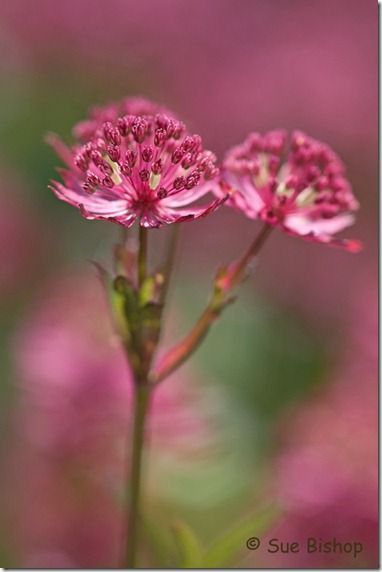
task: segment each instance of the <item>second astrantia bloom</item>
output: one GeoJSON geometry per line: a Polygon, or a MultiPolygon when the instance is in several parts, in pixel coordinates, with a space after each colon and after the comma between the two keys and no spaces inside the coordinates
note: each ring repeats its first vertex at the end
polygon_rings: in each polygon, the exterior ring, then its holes
{"type": "Polygon", "coordinates": [[[250,134],[245,141],[228,152],[223,163],[223,180],[221,187],[232,192],[229,204],[253,219],[259,218],[270,225],[279,227],[289,234],[318,242],[341,246],[351,251],[357,251],[361,248],[359,241],[335,238],[333,235],[352,224],[354,220],[354,213],[359,205],[352,192],[351,187],[345,176],[345,169],[339,157],[326,145],[300,132],[294,132],[291,138],[289,150],[286,154],[286,134],[282,131],[273,131],[262,135],[255,133],[250,134]]]}
{"type": "Polygon", "coordinates": [[[51,188],[59,198],[79,208],[83,216],[88,219],[111,220],[129,228],[137,219],[143,227],[159,227],[165,224],[192,220],[205,216],[218,208],[225,198],[216,199],[204,206],[188,206],[209,192],[217,179],[218,170],[215,164],[216,158],[211,152],[204,150],[200,136],[188,134],[184,125],[173,115],[152,103],[135,99],[126,100],[121,104],[111,105],[97,110],[86,123],[82,122],[73,130],[77,142],[70,148],[55,136],[51,136],[49,141],[68,167],[60,171],[64,184],[54,181],[51,188]]]}

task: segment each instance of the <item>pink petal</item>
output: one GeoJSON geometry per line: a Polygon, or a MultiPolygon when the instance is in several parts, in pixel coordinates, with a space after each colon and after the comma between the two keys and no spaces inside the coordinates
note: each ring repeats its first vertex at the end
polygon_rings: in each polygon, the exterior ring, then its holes
{"type": "Polygon", "coordinates": [[[185,222],[204,217],[213,212],[218,208],[226,201],[227,197],[221,198],[213,201],[208,205],[199,206],[187,209],[172,209],[159,207],[157,211],[157,219],[167,224],[175,222],[185,222]]]}
{"type": "Polygon", "coordinates": [[[231,206],[236,208],[241,211],[250,218],[254,219],[258,218],[259,214],[264,207],[265,203],[259,192],[257,191],[248,177],[237,177],[231,174],[227,174],[225,177],[225,182],[233,191],[228,204],[231,206]]]}
{"type": "Polygon", "coordinates": [[[316,235],[331,235],[341,231],[354,223],[354,216],[350,214],[345,214],[336,216],[330,219],[326,219],[312,220],[302,214],[291,214],[285,218],[284,225],[287,228],[300,235],[304,235],[312,233],[316,235]]]}
{"type": "Polygon", "coordinates": [[[303,235],[286,227],[283,227],[283,230],[288,234],[292,236],[302,238],[309,241],[324,244],[330,246],[342,248],[348,251],[353,253],[357,253],[361,251],[363,247],[362,242],[358,240],[354,239],[347,239],[337,238],[332,236],[328,234],[324,234],[318,235],[312,233],[303,235]]]}
{"type": "Polygon", "coordinates": [[[49,187],[61,201],[62,200],[72,205],[82,209],[82,211],[87,213],[86,218],[96,218],[99,216],[108,217],[121,217],[129,212],[128,204],[126,200],[117,199],[112,195],[99,195],[98,191],[93,194],[89,194],[82,190],[80,186],[76,190],[70,189],[57,182],[53,182],[53,186],[49,187]]]}
{"type": "Polygon", "coordinates": [[[74,163],[74,157],[72,152],[68,146],[64,143],[60,137],[53,133],[49,133],[46,137],[45,140],[54,150],[61,159],[68,167],[77,169],[74,163]]]}
{"type": "Polygon", "coordinates": [[[117,216],[109,216],[95,215],[87,211],[83,205],[79,205],[80,212],[83,217],[88,220],[105,220],[105,221],[117,223],[126,228],[130,228],[133,225],[137,218],[137,215],[134,213],[130,213],[125,215],[117,216]]]}
{"type": "Polygon", "coordinates": [[[162,199],[161,204],[166,207],[174,208],[184,206],[193,202],[197,200],[210,192],[214,192],[214,188],[219,185],[215,182],[206,183],[195,189],[185,190],[178,193],[172,196],[162,199]]]}
{"type": "Polygon", "coordinates": [[[163,225],[163,221],[157,216],[156,212],[146,212],[141,216],[140,221],[140,225],[146,228],[158,228],[163,225]]]}

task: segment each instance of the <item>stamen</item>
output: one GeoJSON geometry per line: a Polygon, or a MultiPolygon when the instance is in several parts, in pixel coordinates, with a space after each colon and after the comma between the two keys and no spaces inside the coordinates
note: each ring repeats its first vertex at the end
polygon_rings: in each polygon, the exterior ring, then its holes
{"type": "Polygon", "coordinates": [[[172,163],[177,164],[180,162],[183,156],[183,152],[180,146],[173,151],[171,158],[172,163]]]}
{"type": "Polygon", "coordinates": [[[194,171],[187,177],[185,187],[189,190],[193,188],[199,183],[200,178],[200,174],[198,171],[194,171]]]}
{"type": "Polygon", "coordinates": [[[154,150],[152,146],[150,145],[143,148],[141,153],[144,162],[150,162],[152,159],[154,154],[154,150]]]}
{"type": "Polygon", "coordinates": [[[168,193],[168,191],[163,187],[161,187],[157,193],[157,197],[160,199],[167,197],[168,193]]]}
{"type": "Polygon", "coordinates": [[[93,188],[97,187],[100,183],[100,180],[98,176],[91,172],[88,172],[86,180],[86,182],[89,186],[93,188]]]}
{"type": "Polygon", "coordinates": [[[126,137],[129,131],[129,124],[127,116],[123,117],[118,118],[117,123],[117,127],[120,133],[123,137],[126,137]]]}
{"type": "Polygon", "coordinates": [[[183,168],[187,170],[189,168],[195,163],[194,156],[192,153],[187,153],[182,160],[181,164],[183,168]]]}
{"type": "Polygon", "coordinates": [[[115,146],[109,145],[107,149],[107,152],[111,160],[115,162],[119,160],[121,155],[120,147],[119,146],[115,146]]]}
{"type": "Polygon", "coordinates": [[[113,173],[113,169],[111,165],[105,160],[103,160],[98,166],[101,171],[105,174],[109,176],[111,176],[113,173]]]}
{"type": "Polygon", "coordinates": [[[146,169],[142,169],[139,173],[140,178],[143,182],[147,182],[149,180],[150,176],[150,171],[149,171],[146,169]]]}
{"type": "Polygon", "coordinates": [[[138,116],[134,118],[131,126],[131,130],[134,138],[138,143],[142,143],[145,139],[148,128],[148,123],[146,119],[142,117],[138,116]]]}
{"type": "Polygon", "coordinates": [[[75,157],[74,161],[75,165],[82,171],[86,172],[86,171],[88,168],[89,160],[83,155],[85,154],[79,154],[75,157]]]}
{"type": "Polygon", "coordinates": [[[107,177],[106,175],[102,181],[102,184],[106,187],[110,189],[114,187],[114,183],[111,177],[107,175],[107,177]]]}
{"type": "Polygon", "coordinates": [[[106,122],[103,127],[103,131],[105,139],[110,143],[114,145],[120,145],[121,141],[121,137],[119,132],[118,129],[113,126],[111,122],[106,122]]]}
{"type": "Polygon", "coordinates": [[[163,160],[159,159],[157,161],[152,164],[151,169],[152,173],[156,175],[160,174],[161,173],[163,168],[162,161],[163,160]]]}
{"type": "Polygon", "coordinates": [[[129,149],[129,150],[126,151],[125,159],[128,164],[131,168],[133,168],[136,162],[137,158],[137,153],[134,151],[129,149]]]}
{"type": "Polygon", "coordinates": [[[185,177],[181,176],[175,179],[173,183],[173,187],[177,190],[179,190],[185,187],[186,181],[185,177]]]}
{"type": "Polygon", "coordinates": [[[88,184],[90,183],[85,182],[83,184],[82,182],[82,187],[85,192],[89,194],[93,194],[91,193],[95,192],[95,188],[91,185],[88,184]]]}
{"type": "Polygon", "coordinates": [[[164,128],[159,128],[157,130],[156,128],[154,139],[154,145],[158,147],[162,147],[164,144],[167,138],[167,134],[164,128]]]}
{"type": "Polygon", "coordinates": [[[130,166],[127,162],[123,162],[121,166],[121,171],[124,175],[129,176],[130,176],[132,172],[132,168],[130,166]]]}

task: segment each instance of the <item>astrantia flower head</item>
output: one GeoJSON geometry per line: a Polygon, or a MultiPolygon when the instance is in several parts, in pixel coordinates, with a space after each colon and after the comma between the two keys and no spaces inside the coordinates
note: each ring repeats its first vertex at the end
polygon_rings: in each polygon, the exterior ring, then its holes
{"type": "Polygon", "coordinates": [[[60,171],[64,184],[53,182],[52,189],[59,198],[79,208],[83,216],[88,219],[111,220],[129,228],[138,218],[141,226],[154,228],[170,223],[188,221],[205,216],[215,210],[224,201],[225,197],[215,200],[204,206],[185,207],[208,193],[216,183],[218,171],[214,154],[203,149],[201,136],[188,134],[185,127],[174,115],[153,103],[142,99],[134,98],[102,108],[93,109],[90,119],[77,125],[73,131],[76,142],[70,149],[56,136],[50,136],[49,141],[69,168],[60,171]]]}
{"type": "Polygon", "coordinates": [[[350,251],[358,251],[361,246],[359,241],[334,238],[333,235],[352,224],[354,220],[353,212],[357,210],[359,205],[345,176],[344,165],[332,149],[325,144],[297,131],[292,134],[288,152],[286,153],[287,137],[285,131],[277,130],[261,135],[257,133],[251,133],[243,143],[229,150],[223,164],[223,181],[221,185],[223,189],[233,191],[228,204],[243,212],[249,218],[262,220],[270,225],[279,227],[289,234],[302,237],[309,240],[340,246],[350,251]]]}

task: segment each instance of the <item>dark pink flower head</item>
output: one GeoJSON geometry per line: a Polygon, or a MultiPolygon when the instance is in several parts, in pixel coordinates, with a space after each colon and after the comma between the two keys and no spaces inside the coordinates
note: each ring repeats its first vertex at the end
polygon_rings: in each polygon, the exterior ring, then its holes
{"type": "Polygon", "coordinates": [[[218,171],[214,154],[203,149],[201,137],[187,133],[185,126],[171,113],[146,100],[133,98],[103,108],[93,109],[89,120],[76,126],[74,130],[75,144],[69,149],[57,136],[50,136],[49,141],[68,167],[59,171],[65,183],[53,182],[52,189],[59,198],[79,208],[83,216],[88,219],[111,220],[129,228],[138,218],[142,226],[155,228],[170,223],[187,221],[206,216],[221,205],[225,197],[213,201],[206,205],[186,207],[208,193],[216,183],[218,171]]]}
{"type": "Polygon", "coordinates": [[[289,148],[286,152],[287,135],[283,130],[277,130],[261,135],[257,133],[250,134],[244,142],[228,151],[223,164],[223,181],[220,186],[226,191],[227,186],[233,191],[228,204],[236,208],[253,220],[258,218],[271,225],[280,227],[289,234],[303,237],[309,240],[341,246],[356,253],[361,247],[359,241],[334,238],[333,235],[352,224],[354,220],[353,212],[357,210],[359,205],[345,176],[345,171],[343,163],[330,147],[298,131],[292,133],[289,148]]]}

